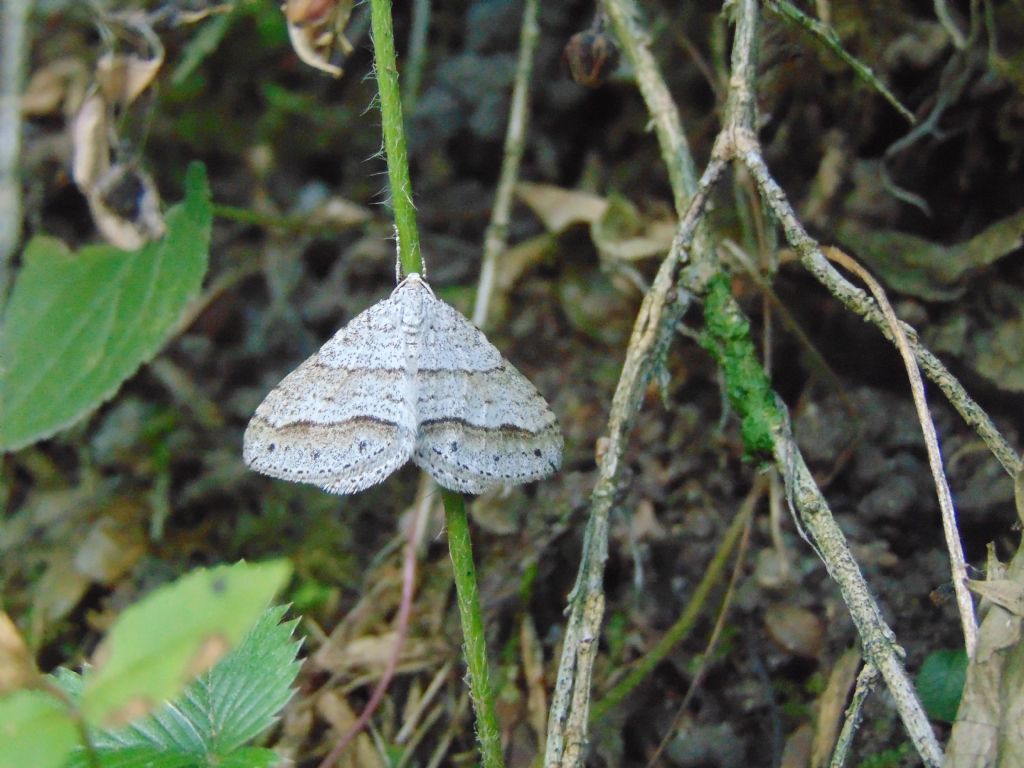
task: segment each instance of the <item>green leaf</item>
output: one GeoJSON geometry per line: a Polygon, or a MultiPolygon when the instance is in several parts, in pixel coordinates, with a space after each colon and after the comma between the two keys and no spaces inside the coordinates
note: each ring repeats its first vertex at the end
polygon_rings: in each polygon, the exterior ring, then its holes
{"type": "Polygon", "coordinates": [[[170,585],[158,589],[139,603],[125,610],[115,623],[97,651],[95,665],[84,674],[81,710],[90,725],[111,728],[136,720],[179,692],[187,682],[203,672],[240,641],[290,575],[290,564],[280,560],[257,564],[242,563],[194,571],[170,585]]]}
{"type": "Polygon", "coordinates": [[[59,768],[78,741],[78,731],[66,707],[55,696],[42,691],[21,690],[0,699],[0,768],[59,768]]]}
{"type": "Polygon", "coordinates": [[[281,757],[271,749],[253,747],[240,750],[217,762],[215,767],[211,762],[210,768],[270,768],[281,762],[281,757]]]}
{"type": "MultiPolygon", "coordinates": [[[[280,623],[286,607],[278,606],[266,610],[237,648],[189,685],[182,695],[147,717],[115,731],[101,730],[93,734],[92,741],[104,767],[110,765],[126,768],[148,765],[171,768],[178,766],[271,766],[280,758],[271,750],[240,748],[272,725],[277,715],[293,694],[292,684],[301,664],[295,659],[301,642],[291,639],[298,620],[280,623]]],[[[58,684],[75,699],[81,687],[75,674],[60,669],[57,674],[58,684]]],[[[88,754],[81,748],[67,768],[89,768],[88,754]]]]}
{"type": "MultiPolygon", "coordinates": [[[[101,768],[201,768],[196,756],[183,753],[165,751],[150,747],[134,747],[115,751],[95,750],[101,768]]],[[[85,749],[79,749],[63,768],[91,768],[90,756],[85,749]]]]}
{"type": "Polygon", "coordinates": [[[955,720],[965,682],[967,663],[966,652],[962,649],[957,650],[943,650],[930,653],[925,659],[917,676],[917,686],[923,707],[931,719],[953,723],[955,720]]]}
{"type": "Polygon", "coordinates": [[[57,239],[39,236],[28,242],[11,296],[0,339],[0,358],[8,366],[0,383],[0,450],[18,449],[74,424],[116,393],[122,383],[162,348],[189,301],[197,295],[206,271],[212,215],[207,179],[203,166],[194,162],[187,172],[185,200],[167,211],[167,236],[131,253],[106,245],[87,246],[73,254],[57,239]]]}

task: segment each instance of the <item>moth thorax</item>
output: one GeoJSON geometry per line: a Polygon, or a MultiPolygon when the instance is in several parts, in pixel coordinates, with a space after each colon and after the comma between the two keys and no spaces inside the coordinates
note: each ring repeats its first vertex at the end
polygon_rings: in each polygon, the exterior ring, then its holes
{"type": "Polygon", "coordinates": [[[405,292],[399,305],[399,320],[402,330],[408,334],[413,334],[419,331],[423,324],[427,309],[426,297],[422,291],[405,292]]]}

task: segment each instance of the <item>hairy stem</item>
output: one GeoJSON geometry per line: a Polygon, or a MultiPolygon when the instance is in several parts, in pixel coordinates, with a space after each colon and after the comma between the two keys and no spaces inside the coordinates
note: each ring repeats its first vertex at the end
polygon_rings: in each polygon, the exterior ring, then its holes
{"type": "Polygon", "coordinates": [[[472,701],[476,716],[476,731],[483,768],[498,768],[504,765],[501,747],[500,731],[497,718],[486,651],[485,630],[481,611],[468,522],[463,495],[441,488],[446,517],[447,535],[457,593],[457,599],[464,640],[464,653],[466,658],[472,701]]]}
{"type": "Polygon", "coordinates": [[[393,31],[390,0],[371,0],[371,25],[380,104],[384,151],[386,156],[391,199],[398,239],[401,269],[404,273],[424,273],[409,171],[393,31]]]}

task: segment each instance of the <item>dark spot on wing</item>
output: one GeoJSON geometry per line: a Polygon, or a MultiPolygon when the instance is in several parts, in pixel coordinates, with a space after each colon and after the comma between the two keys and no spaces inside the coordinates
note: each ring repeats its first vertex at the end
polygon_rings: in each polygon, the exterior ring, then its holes
{"type": "Polygon", "coordinates": [[[276,444],[274,443],[270,443],[267,448],[267,452],[269,453],[273,453],[276,449],[276,444]]]}
{"type": "Polygon", "coordinates": [[[540,450],[541,449],[535,449],[533,453],[534,453],[534,456],[540,458],[542,454],[540,450]]]}

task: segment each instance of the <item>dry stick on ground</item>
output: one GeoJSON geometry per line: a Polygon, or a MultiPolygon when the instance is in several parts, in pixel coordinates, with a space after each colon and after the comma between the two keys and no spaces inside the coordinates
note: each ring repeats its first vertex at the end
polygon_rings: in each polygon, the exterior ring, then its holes
{"type": "Polygon", "coordinates": [[[518,178],[520,163],[525,148],[527,127],[529,122],[529,89],[533,65],[533,59],[539,36],[537,17],[538,0],[526,0],[523,12],[518,59],[508,125],[505,138],[502,167],[493,205],[491,220],[485,234],[484,253],[472,319],[474,324],[482,328],[486,321],[490,302],[494,289],[498,258],[506,248],[508,229],[514,189],[518,178]]]}
{"type": "MultiPolygon", "coordinates": [[[[27,32],[27,21],[31,5],[30,0],[7,0],[0,9],[2,21],[2,51],[0,55],[0,316],[5,306],[9,282],[12,274],[14,253],[21,238],[22,218],[20,163],[21,121],[20,101],[28,37],[27,32]]],[[[0,372],[5,364],[0,359],[0,372]]]]}
{"type": "Polygon", "coordinates": [[[854,692],[847,710],[842,729],[836,742],[829,768],[843,768],[852,748],[854,737],[861,721],[864,704],[877,683],[879,676],[879,671],[869,663],[863,666],[858,676],[854,692]]]}
{"type": "MultiPolygon", "coordinates": [[[[819,245],[806,231],[798,219],[785,194],[771,176],[756,141],[750,146],[739,150],[738,157],[755,177],[765,199],[782,225],[789,242],[798,253],[805,268],[850,310],[877,326],[888,340],[893,341],[887,322],[875,303],[865,292],[848,281],[829,264],[819,245]]],[[[904,324],[908,342],[922,370],[942,391],[967,424],[975,430],[1010,476],[1015,476],[1021,463],[1015,451],[1001,434],[985,411],[969,394],[938,358],[920,343],[913,328],[904,324]]]]}
{"type": "MultiPolygon", "coordinates": [[[[739,6],[726,124],[716,140],[712,158],[681,221],[675,241],[640,309],[613,404],[606,447],[599,461],[599,479],[594,491],[579,575],[569,605],[570,616],[552,705],[545,765],[578,765],[582,761],[593,659],[603,610],[602,575],[607,552],[607,516],[617,492],[625,431],[634,418],[642,390],[667,338],[663,329],[674,326],[681,314],[682,296],[674,287],[674,275],[684,253],[695,239],[708,195],[729,159],[739,159],[751,170],[763,198],[781,220],[790,243],[800,252],[808,269],[843,301],[886,331],[885,319],[864,292],[849,284],[828,264],[815,243],[806,235],[762,159],[754,126],[754,58],[757,5],[753,0],[743,0],[739,6]]],[[[861,572],[791,436],[785,410],[773,433],[773,451],[778,467],[783,471],[795,519],[815,546],[840,589],[862,637],[867,662],[879,670],[888,685],[909,735],[927,765],[940,765],[941,751],[902,664],[900,651],[868,589],[861,572]]],[[[607,13],[633,65],[666,158],[678,208],[693,190],[679,156],[687,156],[676,112],[627,0],[606,0],[607,13]]],[[[910,343],[923,368],[983,438],[1007,469],[1016,469],[1019,459],[985,414],[937,360],[914,340],[910,343]]],[[[690,255],[694,262],[683,278],[687,286],[698,291],[719,270],[699,241],[690,255]]]]}
{"type": "MultiPolygon", "coordinates": [[[[665,259],[641,305],[626,352],[625,362],[612,402],[607,438],[598,458],[598,480],[591,496],[591,507],[576,584],[569,598],[569,615],[557,678],[552,696],[544,766],[575,766],[582,763],[589,712],[590,681],[604,607],[603,576],[608,544],[608,517],[621,483],[621,466],[626,442],[654,366],[664,353],[690,301],[676,289],[674,276],[683,253],[678,240],[665,259]]],[[[687,147],[675,106],[633,16],[633,8],[625,2],[605,2],[605,9],[633,67],[655,128],[670,177],[676,211],[694,241],[705,199],[693,205],[689,199],[698,189],[695,168],[687,147]]],[[[698,248],[709,248],[702,232],[696,239],[698,248]]]]}
{"type": "Polygon", "coordinates": [[[837,248],[829,247],[823,250],[829,259],[857,275],[868,285],[889,325],[899,352],[904,361],[924,438],[930,466],[936,487],[945,537],[950,557],[953,583],[964,635],[967,657],[973,657],[977,641],[977,625],[972,598],[966,586],[967,575],[963,550],[961,545],[951,493],[945,477],[936,431],[929,411],[920,372],[900,322],[890,304],[883,288],[859,263],[837,248]]]}

